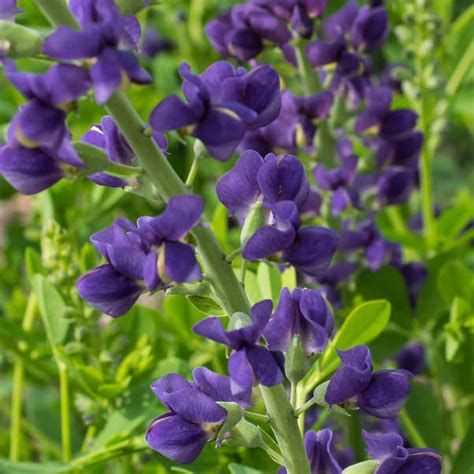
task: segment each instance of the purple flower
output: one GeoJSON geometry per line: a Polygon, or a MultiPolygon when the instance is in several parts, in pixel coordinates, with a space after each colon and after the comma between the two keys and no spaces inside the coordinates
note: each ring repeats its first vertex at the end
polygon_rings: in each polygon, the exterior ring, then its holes
{"type": "Polygon", "coordinates": [[[138,227],[125,219],[117,219],[112,226],[94,234],[91,239],[96,248],[109,263],[98,267],[79,278],[77,285],[79,294],[96,308],[111,316],[121,316],[128,311],[147,287],[151,292],[166,286],[172,281],[180,283],[199,280],[202,274],[192,246],[181,241],[198,222],[203,211],[203,202],[200,197],[191,195],[182,195],[171,198],[165,211],[157,217],[143,217],[138,220],[138,227]]]}
{"type": "Polygon", "coordinates": [[[186,129],[193,136],[201,140],[211,155],[220,160],[225,161],[230,157],[247,130],[259,128],[273,121],[278,115],[281,105],[279,79],[277,72],[269,66],[258,66],[247,74],[243,68],[234,69],[230,63],[221,61],[212,65],[199,76],[192,75],[188,64],[183,63],[178,70],[185,81],[182,87],[187,103],[174,95],[167,97],[159,103],[151,113],[150,122],[154,129],[161,132],[180,129],[186,129]]]}
{"type": "Polygon", "coordinates": [[[122,16],[113,0],[73,0],[70,5],[81,26],[81,31],[76,31],[68,26],[61,26],[51,35],[47,38],[43,46],[45,54],[56,59],[65,60],[94,59],[93,63],[90,69],[90,74],[94,87],[97,101],[102,104],[108,100],[114,91],[125,85],[130,81],[139,84],[145,84],[151,82],[151,77],[140,65],[135,56],[129,49],[136,48],[140,35],[140,24],[134,16],[122,16]]]}
{"type": "Polygon", "coordinates": [[[360,207],[360,200],[357,192],[352,186],[356,177],[358,158],[353,152],[352,144],[348,138],[342,138],[337,144],[337,150],[339,159],[341,163],[341,167],[328,170],[324,164],[319,164],[314,168],[313,175],[318,186],[323,190],[332,192],[331,201],[332,214],[336,216],[340,214],[350,206],[360,207]]]}
{"type": "Polygon", "coordinates": [[[425,350],[424,346],[420,343],[413,342],[405,345],[395,357],[399,369],[407,370],[411,372],[416,375],[424,374],[427,368],[427,363],[425,354],[425,350]]]}
{"type": "Polygon", "coordinates": [[[401,272],[406,284],[411,304],[415,309],[416,305],[416,301],[420,292],[423,287],[426,280],[428,276],[428,271],[426,267],[420,262],[410,262],[399,266],[400,273],[401,272]]]}
{"type": "Polygon", "coordinates": [[[410,372],[403,370],[386,370],[373,373],[372,359],[368,346],[358,346],[345,351],[337,351],[343,365],[333,375],[328,386],[325,398],[328,405],[353,403],[366,412],[379,418],[391,418],[397,415],[409,395],[410,389],[408,378],[413,376],[410,372]]]}
{"type": "Polygon", "coordinates": [[[303,165],[295,156],[289,155],[276,156],[269,153],[264,159],[256,151],[248,150],[242,154],[232,169],[219,179],[216,188],[219,199],[231,212],[240,215],[245,215],[254,203],[261,200],[267,208],[279,202],[289,200],[294,202],[298,207],[302,207],[307,199],[309,191],[309,185],[303,165]]]}
{"type": "Polygon", "coordinates": [[[421,473],[432,474],[441,474],[441,456],[439,452],[435,450],[427,448],[403,448],[403,438],[396,433],[378,434],[378,435],[363,431],[363,435],[369,455],[373,458],[380,460],[380,465],[375,469],[375,474],[417,474],[421,473]]]}
{"type": "Polygon", "coordinates": [[[263,51],[265,40],[281,46],[287,43],[291,38],[291,34],[284,20],[276,15],[262,1],[260,6],[254,2],[249,2],[245,4],[235,6],[207,24],[205,30],[212,45],[219,53],[225,56],[233,56],[243,61],[253,58],[263,51]]]}
{"type": "Polygon", "coordinates": [[[15,16],[23,11],[17,7],[17,0],[0,0],[0,20],[5,20],[9,21],[13,20],[15,16]]]}
{"type": "Polygon", "coordinates": [[[323,293],[326,299],[330,302],[332,306],[338,308],[342,307],[342,298],[340,292],[339,285],[348,280],[353,273],[357,270],[357,265],[350,262],[338,262],[319,275],[318,274],[317,280],[323,287],[323,293]]]}
{"type": "Polygon", "coordinates": [[[369,8],[368,6],[364,6],[360,10],[354,22],[352,29],[352,44],[356,50],[363,50],[369,52],[379,48],[386,40],[388,33],[388,15],[384,7],[369,8]]]}
{"type": "Polygon", "coordinates": [[[163,52],[169,51],[173,48],[173,44],[168,40],[160,36],[157,31],[151,27],[147,27],[144,32],[143,39],[141,45],[141,52],[147,57],[151,59],[163,52]]]}
{"type": "Polygon", "coordinates": [[[86,69],[71,65],[54,65],[47,73],[41,74],[24,73],[17,70],[13,62],[7,60],[4,72],[7,78],[29,101],[26,105],[22,106],[12,121],[11,126],[12,131],[8,138],[9,144],[21,145],[28,148],[46,147],[55,150],[59,148],[67,136],[67,130],[65,122],[66,116],[66,110],[69,103],[84,95],[90,87],[90,80],[86,69]]]}
{"type": "MultiPolygon", "coordinates": [[[[324,429],[317,432],[312,431],[307,431],[305,435],[305,447],[310,465],[310,472],[313,474],[340,474],[342,469],[337,460],[334,452],[333,443],[333,432],[329,429],[324,429]]],[[[277,474],[286,474],[286,468],[280,468],[277,474]]]]}
{"type": "Polygon", "coordinates": [[[263,334],[270,350],[287,351],[292,339],[296,334],[300,337],[307,356],[311,356],[314,352],[322,352],[333,332],[334,322],[332,313],[326,302],[319,292],[315,290],[297,288],[291,293],[288,288],[283,288],[281,292],[278,306],[273,316],[265,327],[263,334]]]}
{"type": "Polygon", "coordinates": [[[177,374],[170,374],[159,379],[152,384],[153,392],[169,411],[153,420],[147,429],[146,440],[150,447],[164,456],[176,462],[184,464],[192,463],[198,456],[208,441],[214,438],[224,422],[227,416],[226,410],[217,404],[216,401],[235,402],[241,404],[244,408],[249,406],[250,390],[245,391],[236,396],[232,395],[230,378],[215,373],[203,367],[199,367],[193,370],[194,381],[190,382],[177,374]]]}
{"type": "Polygon", "coordinates": [[[416,184],[416,171],[409,168],[398,168],[392,167],[383,172],[378,184],[378,195],[377,195],[379,202],[382,206],[393,204],[402,204],[407,202],[413,189],[416,184]]]}
{"type": "Polygon", "coordinates": [[[373,217],[359,223],[355,230],[350,230],[346,224],[338,243],[338,250],[346,254],[359,250],[363,251],[365,258],[370,269],[376,271],[382,267],[386,263],[398,266],[401,264],[401,248],[399,244],[385,240],[374,222],[373,217]]]}
{"type": "Polygon", "coordinates": [[[300,228],[300,221],[296,204],[291,201],[281,201],[271,207],[273,224],[261,227],[249,238],[244,247],[242,254],[243,258],[249,260],[256,260],[270,257],[282,260],[294,266],[299,270],[309,275],[316,276],[327,268],[336,249],[338,237],[338,233],[323,227],[306,227],[300,228]]]}
{"type": "Polygon", "coordinates": [[[202,320],[193,327],[193,331],[202,336],[228,346],[232,349],[229,361],[229,372],[231,379],[231,390],[234,395],[252,388],[255,380],[265,386],[272,386],[282,382],[284,377],[278,354],[270,351],[258,344],[259,340],[272,312],[272,300],[264,300],[254,305],[251,310],[251,319],[238,313],[231,318],[230,330],[224,330],[220,318],[212,317],[202,320]]]}

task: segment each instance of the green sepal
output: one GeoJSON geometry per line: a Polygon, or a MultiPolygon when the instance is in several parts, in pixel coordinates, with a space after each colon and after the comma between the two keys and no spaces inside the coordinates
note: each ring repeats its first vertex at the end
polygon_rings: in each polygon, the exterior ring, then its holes
{"type": "Polygon", "coordinates": [[[285,373],[288,379],[294,384],[300,381],[306,373],[309,366],[309,363],[305,353],[303,344],[299,335],[295,335],[292,339],[285,358],[285,373]]]}
{"type": "Polygon", "coordinates": [[[35,56],[41,52],[43,40],[42,36],[36,31],[9,21],[0,20],[0,50],[5,51],[6,56],[14,58],[35,56]]]}
{"type": "Polygon", "coordinates": [[[232,430],[243,418],[243,411],[241,407],[238,403],[232,402],[215,402],[220,406],[225,409],[227,413],[227,417],[225,421],[218,432],[216,441],[219,445],[224,439],[226,434],[232,430]]]}
{"type": "MultiPolygon", "coordinates": [[[[328,408],[327,402],[325,401],[325,397],[330,381],[326,381],[315,388],[313,393],[313,397],[316,403],[321,406],[328,408]]],[[[339,405],[333,405],[331,408],[332,412],[340,414],[347,416],[351,416],[350,413],[339,405]]]]}
{"type": "Polygon", "coordinates": [[[381,462],[377,460],[368,460],[353,465],[346,468],[342,471],[342,474],[373,474],[381,462]]]}
{"type": "Polygon", "coordinates": [[[229,433],[230,437],[225,440],[226,444],[232,446],[241,446],[249,448],[256,448],[263,447],[264,443],[261,431],[259,427],[251,423],[245,419],[242,419],[238,424],[231,429],[229,433]]]}
{"type": "Polygon", "coordinates": [[[230,319],[228,326],[228,330],[236,330],[248,326],[252,324],[252,319],[246,314],[242,312],[235,312],[237,313],[233,313],[230,319]]]}
{"type": "Polygon", "coordinates": [[[256,230],[263,226],[265,222],[265,214],[264,209],[262,203],[258,202],[252,208],[248,213],[241,231],[240,240],[241,246],[243,247],[256,230]]]}

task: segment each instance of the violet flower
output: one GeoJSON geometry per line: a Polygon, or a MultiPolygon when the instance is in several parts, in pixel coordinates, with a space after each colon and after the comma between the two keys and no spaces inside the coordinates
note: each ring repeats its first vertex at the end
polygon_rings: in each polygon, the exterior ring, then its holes
{"type": "Polygon", "coordinates": [[[47,147],[51,150],[55,150],[59,148],[67,136],[67,130],[65,122],[68,104],[82,96],[87,92],[91,85],[87,70],[77,66],[61,64],[51,67],[48,72],[41,74],[24,73],[17,70],[13,62],[7,60],[4,72],[8,80],[29,100],[27,104],[21,107],[19,111],[12,120],[10,127],[12,131],[8,138],[9,145],[20,145],[28,148],[47,147]]]}
{"type": "Polygon", "coordinates": [[[166,97],[153,110],[150,117],[150,123],[154,130],[164,132],[172,130],[185,129],[193,136],[201,140],[211,155],[222,161],[228,160],[247,130],[255,129],[268,124],[277,117],[281,106],[279,79],[277,72],[269,66],[263,65],[257,67],[248,73],[242,68],[234,69],[230,63],[221,61],[212,65],[199,76],[193,75],[188,64],[184,63],[179,68],[180,73],[185,81],[182,87],[187,103],[174,95],[166,97]]]}
{"type": "Polygon", "coordinates": [[[332,306],[338,308],[342,307],[342,298],[339,286],[350,278],[357,270],[357,265],[354,263],[343,261],[335,264],[317,276],[318,283],[322,285],[322,292],[326,299],[330,302],[332,306]]]}
{"type": "Polygon", "coordinates": [[[286,262],[292,265],[297,269],[309,275],[316,276],[328,267],[337,246],[338,235],[335,231],[322,227],[311,226],[300,228],[300,220],[296,204],[291,201],[282,201],[275,204],[271,207],[272,224],[258,228],[253,235],[249,238],[244,247],[242,253],[243,258],[251,261],[266,258],[272,258],[286,262]]]}
{"type": "Polygon", "coordinates": [[[170,41],[162,37],[155,29],[151,27],[147,27],[144,33],[142,42],[140,47],[141,53],[150,59],[152,59],[161,53],[171,50],[173,47],[173,43],[170,41]]]}
{"type": "Polygon", "coordinates": [[[276,311],[265,327],[263,334],[268,343],[269,350],[287,351],[293,337],[297,334],[301,339],[306,355],[310,356],[317,352],[322,352],[333,332],[334,326],[334,319],[331,311],[326,302],[319,292],[315,290],[295,288],[291,294],[288,288],[283,288],[280,294],[280,299],[276,311]]]}
{"type": "Polygon", "coordinates": [[[427,448],[404,448],[402,437],[396,433],[376,434],[372,434],[363,430],[363,437],[366,444],[369,455],[373,458],[380,460],[380,464],[376,469],[374,474],[417,474],[421,473],[432,474],[441,474],[441,456],[439,452],[435,450],[427,448]]]}
{"type": "Polygon", "coordinates": [[[243,217],[256,202],[261,201],[266,208],[282,201],[293,201],[300,209],[305,204],[309,191],[309,185],[303,165],[295,156],[289,155],[276,156],[268,153],[264,158],[251,149],[241,154],[234,167],[218,180],[216,187],[217,194],[219,199],[229,211],[243,217]]]}
{"type": "Polygon", "coordinates": [[[372,358],[368,347],[360,345],[346,351],[337,351],[343,365],[333,375],[328,386],[325,398],[328,405],[353,403],[366,412],[379,418],[391,418],[397,415],[409,395],[410,389],[408,378],[412,377],[411,373],[405,370],[384,370],[373,373],[372,358]]]}
{"type": "Polygon", "coordinates": [[[225,330],[220,319],[215,317],[210,317],[199,322],[193,327],[193,331],[202,336],[230,347],[232,351],[229,360],[229,372],[231,379],[231,390],[233,394],[238,394],[251,388],[255,381],[265,386],[272,386],[280,383],[284,380],[284,376],[279,355],[257,344],[272,313],[272,300],[264,300],[254,305],[251,310],[251,319],[247,317],[248,321],[242,320],[238,312],[231,319],[231,325],[229,330],[225,330]],[[234,318],[236,322],[233,328],[234,318]]]}
{"type": "MultiPolygon", "coordinates": [[[[311,430],[306,432],[304,441],[305,443],[305,447],[309,462],[311,474],[341,474],[342,469],[337,460],[334,452],[333,443],[333,432],[329,429],[324,429],[317,432],[311,430]]],[[[287,472],[286,468],[281,467],[278,471],[278,474],[286,474],[287,472]]]]}
{"type": "Polygon", "coordinates": [[[132,307],[139,297],[147,288],[151,291],[166,287],[171,281],[181,283],[199,280],[202,274],[192,246],[181,241],[198,222],[203,211],[203,202],[200,197],[191,195],[182,195],[171,198],[165,211],[157,217],[143,217],[138,220],[138,227],[125,219],[119,219],[110,227],[96,233],[91,237],[91,241],[108,263],[95,268],[81,277],[77,283],[77,288],[81,297],[103,312],[114,317],[123,315],[132,307]]]}
{"type": "Polygon", "coordinates": [[[146,435],[147,442],[151,448],[166,457],[176,462],[184,464],[192,463],[199,455],[208,441],[215,438],[227,416],[226,410],[217,404],[216,401],[234,402],[239,403],[244,408],[249,406],[250,390],[245,391],[236,396],[232,394],[230,378],[215,373],[204,367],[199,367],[193,370],[193,382],[188,381],[178,374],[170,374],[163,377],[154,382],[151,387],[154,393],[169,411],[153,420],[148,427],[146,435]]]}
{"type": "Polygon", "coordinates": [[[46,40],[43,47],[45,54],[53,58],[63,60],[74,60],[89,59],[94,62],[90,68],[90,74],[94,87],[96,98],[99,104],[105,103],[118,88],[126,86],[129,81],[139,84],[146,84],[151,82],[151,77],[140,65],[131,49],[136,48],[140,37],[140,24],[134,16],[122,16],[117,6],[113,0],[72,0],[70,4],[71,9],[81,25],[81,30],[77,31],[68,26],[62,25],[51,35],[46,40]]]}
{"type": "Polygon", "coordinates": [[[419,262],[408,262],[398,267],[403,277],[405,282],[412,307],[415,308],[418,296],[420,293],[425,283],[428,276],[428,271],[426,267],[423,263],[419,262]]]}
{"type": "Polygon", "coordinates": [[[360,207],[361,203],[357,192],[352,186],[356,177],[358,158],[353,152],[352,144],[348,138],[342,138],[337,144],[337,152],[341,165],[341,167],[328,170],[324,164],[319,164],[314,168],[313,175],[318,186],[323,190],[332,192],[331,199],[331,204],[332,214],[336,216],[340,214],[350,206],[360,207]]]}
{"type": "Polygon", "coordinates": [[[426,372],[427,364],[424,346],[420,343],[413,342],[405,345],[398,353],[395,357],[395,361],[397,362],[398,368],[412,372],[415,375],[420,375],[426,372]]]}

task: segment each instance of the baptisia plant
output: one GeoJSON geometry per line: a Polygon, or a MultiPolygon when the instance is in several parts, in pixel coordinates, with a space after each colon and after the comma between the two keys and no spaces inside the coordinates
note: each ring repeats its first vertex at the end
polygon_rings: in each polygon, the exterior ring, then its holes
{"type": "MultiPolygon", "coordinates": [[[[427,337],[409,317],[392,322],[392,329],[403,336],[403,345],[377,364],[368,347],[388,323],[392,306],[404,300],[373,289],[360,291],[359,270],[381,271],[388,264],[407,285],[407,310],[415,308],[427,272],[421,262],[405,262],[402,245],[385,237],[395,232],[384,220],[401,221],[384,207],[406,203],[418,184],[417,167],[424,136],[416,128],[418,114],[408,109],[393,109],[392,95],[401,90],[389,67],[380,79],[369,55],[381,47],[388,35],[388,13],[379,0],[360,7],[352,0],[332,15],[326,15],[326,0],[253,0],[234,6],[206,24],[208,39],[220,54],[241,61],[237,67],[226,60],[204,65],[173,62],[182,80],[182,97],[172,94],[148,104],[149,124],[144,123],[124,92],[131,81],[137,87],[152,82],[147,68],[161,70],[151,57],[166,47],[149,30],[141,43],[141,22],[154,15],[130,15],[150,2],[94,0],[37,0],[37,4],[55,28],[42,44],[43,57],[61,61],[42,74],[20,73],[9,59],[5,59],[4,74],[28,101],[13,118],[0,153],[0,173],[18,190],[29,195],[45,190],[67,175],[89,178],[83,189],[92,187],[113,198],[133,189],[120,211],[142,216],[133,222],[107,207],[103,213],[109,225],[89,238],[103,260],[97,267],[90,263],[88,247],[82,253],[84,272],[62,306],[60,289],[46,287],[46,271],[30,256],[29,267],[42,316],[52,309],[75,316],[84,312],[76,293],[93,307],[83,319],[101,321],[91,347],[99,345],[101,332],[127,330],[126,339],[136,330],[146,333],[130,354],[90,355],[81,326],[68,331],[71,320],[64,318],[60,338],[49,333],[57,326],[47,319],[48,335],[60,375],[64,449],[64,469],[86,471],[116,455],[152,449],[175,463],[194,464],[196,472],[206,472],[198,456],[206,455],[207,445],[226,446],[225,456],[214,454],[216,472],[233,455],[232,447],[261,448],[271,459],[257,460],[255,468],[290,474],[353,473],[370,474],[439,474],[442,459],[413,428],[408,407],[411,379],[432,362],[421,347],[405,339],[427,337]],[[69,380],[67,372],[71,367],[85,379],[76,385],[78,410],[93,404],[106,435],[95,435],[97,426],[90,425],[83,445],[100,447],[72,460],[68,421],[69,380]],[[134,402],[143,381],[157,379],[150,388],[167,410],[149,423],[145,439],[133,444],[128,431],[103,441],[116,419],[125,419],[131,432],[139,428],[144,412],[131,421],[123,407],[133,399],[134,411],[154,407],[134,402]],[[92,100],[91,89],[108,114],[80,131],[81,142],[73,141],[65,123],[74,102],[92,100]],[[128,314],[142,296],[160,292],[158,298],[146,298],[147,307],[119,321],[101,317],[101,312],[115,318],[128,314]],[[202,176],[213,177],[205,185],[195,178],[206,153],[216,159],[202,176]],[[159,318],[155,306],[172,318],[160,319],[158,336],[147,329],[151,319],[159,318]],[[185,149],[195,155],[186,182],[179,177],[186,172],[185,149]],[[118,362],[118,369],[104,377],[101,368],[118,362]],[[136,55],[139,45],[148,59],[143,68],[136,55]],[[199,337],[174,346],[175,339],[192,337],[190,329],[199,337]],[[402,434],[419,447],[404,448],[402,434]],[[370,460],[359,445],[364,435],[370,460]],[[87,359],[88,367],[79,366],[74,357],[87,359]],[[361,422],[377,429],[362,433],[361,422]],[[204,216],[205,209],[213,216],[211,225],[204,216]],[[156,336],[161,347],[147,345],[156,336]],[[174,336],[162,337],[167,325],[174,336]],[[70,336],[65,350],[58,346],[70,336]]],[[[0,0],[0,16],[11,20],[18,11],[14,2],[0,0]]],[[[16,351],[33,359],[38,355],[22,350],[33,324],[26,324],[16,351]]],[[[452,314],[463,314],[464,302],[456,302],[452,314]]],[[[186,27],[197,37],[192,17],[186,27]]],[[[143,462],[160,458],[150,451],[143,462]]],[[[47,204],[53,193],[42,196],[47,204]]]]}

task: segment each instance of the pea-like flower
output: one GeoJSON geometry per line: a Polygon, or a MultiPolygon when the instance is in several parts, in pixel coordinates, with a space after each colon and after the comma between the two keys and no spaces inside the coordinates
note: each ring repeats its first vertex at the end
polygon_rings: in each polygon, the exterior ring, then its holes
{"type": "MultiPolygon", "coordinates": [[[[329,429],[324,429],[317,432],[311,430],[306,432],[305,437],[305,447],[309,462],[311,474],[318,474],[322,473],[327,474],[341,474],[342,469],[335,456],[333,445],[333,432],[329,429]]],[[[277,474],[286,474],[286,468],[280,468],[277,474]]]]}
{"type": "Polygon", "coordinates": [[[327,269],[336,250],[338,238],[337,232],[327,228],[315,226],[300,227],[300,220],[296,204],[291,201],[282,201],[271,206],[272,224],[258,228],[247,241],[242,252],[243,258],[251,261],[266,258],[271,258],[289,263],[299,270],[309,275],[314,276],[327,269]]]}
{"type": "Polygon", "coordinates": [[[253,204],[260,200],[266,208],[282,201],[293,201],[300,209],[305,204],[309,191],[309,185],[303,165],[295,156],[289,155],[276,156],[268,153],[264,158],[258,153],[251,149],[241,154],[234,167],[218,180],[216,189],[219,200],[223,203],[226,208],[240,216],[244,216],[253,204]]]}
{"type": "Polygon", "coordinates": [[[439,452],[433,449],[425,448],[404,448],[402,437],[396,433],[373,434],[363,430],[363,436],[368,452],[371,457],[380,461],[380,463],[376,469],[374,474],[416,474],[420,473],[433,474],[441,474],[441,456],[439,452]]]}
{"type": "Polygon", "coordinates": [[[207,442],[215,438],[227,416],[227,411],[215,402],[218,401],[239,403],[243,408],[248,407],[251,391],[247,390],[236,395],[232,395],[230,378],[215,373],[203,367],[199,367],[193,370],[194,381],[190,382],[177,374],[170,374],[163,377],[154,382],[151,387],[154,393],[169,411],[153,420],[147,429],[146,440],[150,447],[171,460],[184,464],[193,462],[200,454],[207,442]]]}
{"type": "Polygon", "coordinates": [[[264,300],[254,305],[251,310],[251,319],[245,315],[237,313],[231,319],[231,326],[230,330],[225,330],[219,318],[213,317],[202,320],[193,327],[193,331],[202,336],[230,347],[232,351],[229,360],[229,372],[231,379],[231,389],[233,394],[238,394],[251,388],[255,381],[265,386],[272,386],[281,383],[284,379],[280,355],[267,349],[258,343],[265,327],[271,315],[273,306],[271,300],[264,300]]]}
{"type": "Polygon", "coordinates": [[[416,342],[412,342],[405,345],[398,353],[395,358],[398,368],[410,371],[415,375],[419,375],[425,373],[427,366],[427,364],[424,346],[420,343],[416,342]]]}
{"type": "Polygon", "coordinates": [[[89,302],[96,308],[111,316],[121,316],[128,311],[147,288],[151,291],[166,287],[173,281],[179,283],[201,280],[202,273],[192,246],[181,241],[198,222],[203,211],[203,202],[200,197],[191,195],[174,196],[169,202],[165,211],[157,217],[143,217],[138,220],[138,226],[125,219],[119,219],[110,227],[94,234],[91,239],[96,248],[109,263],[97,267],[81,277],[76,285],[82,298],[89,302]]]}
{"type": "Polygon", "coordinates": [[[43,47],[45,54],[53,58],[63,60],[75,60],[86,59],[91,60],[90,74],[94,87],[97,102],[103,104],[108,100],[114,91],[126,85],[129,81],[139,84],[145,84],[151,82],[151,77],[140,65],[131,49],[136,48],[140,37],[140,24],[134,16],[122,16],[117,6],[113,0],[76,0],[69,3],[71,9],[81,25],[81,30],[77,31],[68,26],[62,25],[51,35],[46,40],[43,47]]]}
{"type": "Polygon", "coordinates": [[[151,113],[150,123],[154,130],[162,132],[183,129],[203,142],[210,154],[221,161],[228,160],[248,129],[254,129],[267,125],[278,116],[281,104],[279,78],[275,69],[266,65],[259,66],[247,73],[243,68],[234,69],[230,62],[220,61],[210,66],[201,76],[193,75],[188,64],[184,63],[179,68],[180,73],[185,81],[182,87],[187,103],[175,95],[169,96],[162,100],[151,113]]]}
{"type": "Polygon", "coordinates": [[[408,396],[410,391],[408,379],[413,376],[410,371],[402,370],[386,370],[373,372],[372,358],[368,347],[360,345],[345,351],[337,351],[343,365],[335,373],[330,380],[325,397],[326,402],[331,406],[335,404],[343,404],[352,403],[368,413],[379,418],[391,418],[397,416],[408,396]]]}
{"type": "Polygon", "coordinates": [[[17,7],[17,0],[4,0],[0,1],[0,20],[7,20],[9,21],[13,20],[16,15],[17,14],[22,12],[22,10],[17,7]]]}
{"type": "Polygon", "coordinates": [[[288,288],[283,288],[280,294],[280,299],[276,311],[266,326],[263,334],[268,343],[269,350],[287,351],[292,339],[296,334],[300,337],[307,357],[317,352],[322,352],[333,332],[334,320],[332,313],[326,302],[319,292],[315,290],[295,288],[291,294],[288,288]]]}

